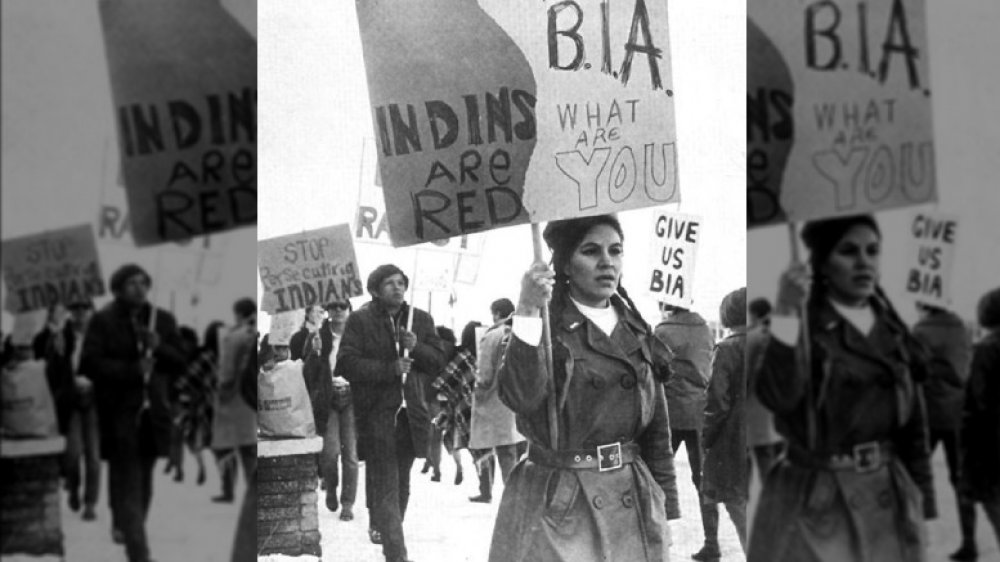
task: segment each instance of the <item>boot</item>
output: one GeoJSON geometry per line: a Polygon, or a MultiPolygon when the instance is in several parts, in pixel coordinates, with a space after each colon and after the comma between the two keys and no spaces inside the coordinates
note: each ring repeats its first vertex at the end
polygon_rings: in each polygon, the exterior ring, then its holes
{"type": "Polygon", "coordinates": [[[699,551],[692,555],[692,559],[702,561],[716,561],[721,558],[721,554],[718,543],[719,512],[717,504],[711,504],[701,503],[700,506],[705,540],[703,548],[699,551]]]}

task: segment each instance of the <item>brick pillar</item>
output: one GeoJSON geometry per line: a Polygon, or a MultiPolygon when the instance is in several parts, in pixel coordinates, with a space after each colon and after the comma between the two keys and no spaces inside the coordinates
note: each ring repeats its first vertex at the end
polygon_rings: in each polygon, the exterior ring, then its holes
{"type": "Polygon", "coordinates": [[[277,554],[292,556],[307,555],[321,557],[321,540],[318,522],[317,501],[318,473],[317,454],[322,448],[322,438],[316,437],[306,439],[258,440],[257,499],[257,532],[258,556],[277,554]]]}
{"type": "Polygon", "coordinates": [[[65,440],[62,436],[46,439],[2,440],[0,444],[0,536],[0,555],[25,554],[35,556],[64,556],[60,508],[60,467],[62,453],[65,449],[65,440]]]}

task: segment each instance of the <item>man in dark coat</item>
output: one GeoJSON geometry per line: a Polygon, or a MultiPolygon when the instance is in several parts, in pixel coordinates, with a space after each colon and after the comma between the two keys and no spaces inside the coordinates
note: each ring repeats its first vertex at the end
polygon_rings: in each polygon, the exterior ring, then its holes
{"type": "MultiPolygon", "coordinates": [[[[665,385],[672,444],[672,449],[676,452],[681,444],[685,444],[694,485],[700,496],[703,446],[701,441],[712,353],[715,344],[713,335],[705,320],[697,313],[681,307],[663,304],[664,320],[655,328],[655,335],[675,354],[670,363],[672,374],[665,385]]],[[[718,535],[719,513],[716,505],[702,503],[700,507],[705,539],[704,547],[692,557],[696,560],[711,560],[719,557],[718,535]]]]}
{"type": "Polygon", "coordinates": [[[746,548],[746,530],[749,475],[749,455],[746,430],[746,393],[745,358],[747,334],[746,319],[746,288],[729,293],[723,300],[720,309],[720,320],[723,326],[731,330],[731,334],[717,345],[713,356],[711,377],[705,414],[704,438],[705,458],[702,483],[702,502],[724,503],[737,531],[741,545],[746,548]]]}
{"type": "Polygon", "coordinates": [[[90,521],[96,519],[95,506],[99,493],[101,465],[99,450],[99,433],[96,407],[94,403],[92,381],[79,370],[82,355],[83,341],[94,307],[89,297],[68,303],[70,316],[63,326],[63,318],[55,318],[62,306],[50,310],[49,325],[34,338],[35,357],[46,359],[46,373],[56,406],[60,433],[66,437],[67,445],[63,458],[62,470],[71,509],[76,512],[80,507],[80,488],[83,483],[84,520],[90,521]],[[82,479],[80,467],[81,456],[84,461],[85,474],[82,479]]]}
{"type": "Polygon", "coordinates": [[[150,560],[145,523],[152,495],[153,467],[157,458],[169,454],[171,423],[168,391],[173,377],[182,373],[185,368],[183,350],[175,318],[166,311],[153,308],[146,299],[153,280],[141,267],[129,263],[113,273],[109,284],[116,300],[95,314],[91,321],[84,343],[80,370],[93,380],[99,414],[102,456],[109,461],[109,477],[113,524],[122,533],[129,562],[146,562],[150,560]]]}
{"type": "Polygon", "coordinates": [[[359,456],[366,459],[373,490],[367,493],[371,496],[373,529],[381,534],[384,555],[389,562],[406,561],[407,554],[402,529],[402,521],[408,502],[410,472],[414,458],[426,456],[429,425],[427,397],[432,396],[430,384],[445,364],[444,350],[431,315],[406,305],[404,296],[410,280],[395,265],[382,265],[370,274],[366,286],[373,300],[348,318],[336,363],[335,374],[348,380],[352,390],[358,432],[359,456]],[[406,327],[409,313],[414,314],[411,330],[406,327]]]}

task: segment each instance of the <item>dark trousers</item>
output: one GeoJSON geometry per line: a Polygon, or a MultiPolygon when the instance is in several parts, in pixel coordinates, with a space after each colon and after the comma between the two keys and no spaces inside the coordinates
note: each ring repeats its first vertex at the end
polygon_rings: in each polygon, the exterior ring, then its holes
{"type": "Polygon", "coordinates": [[[151,502],[153,490],[153,469],[157,458],[152,428],[148,416],[144,415],[140,423],[136,443],[119,443],[114,454],[109,460],[109,493],[112,503],[113,523],[124,535],[126,551],[129,562],[146,562],[149,558],[149,550],[145,524],[151,502]]]}
{"type": "Polygon", "coordinates": [[[368,455],[366,472],[372,472],[372,490],[367,493],[371,501],[374,526],[382,535],[384,556],[389,561],[406,560],[407,554],[402,526],[410,494],[410,473],[415,457],[409,422],[405,408],[395,412],[389,411],[371,412],[372,431],[366,432],[372,440],[368,455]]]}
{"type": "Polygon", "coordinates": [[[727,502],[724,504],[729,515],[736,529],[741,546],[745,555],[746,551],[747,525],[747,501],[735,501],[733,502],[727,502]]]}
{"type": "Polygon", "coordinates": [[[975,544],[976,515],[974,502],[963,494],[960,489],[961,473],[960,429],[950,430],[930,429],[930,448],[932,453],[939,442],[943,444],[949,473],[949,479],[955,491],[956,499],[963,544],[975,544]]]}
{"type": "Polygon", "coordinates": [[[232,448],[223,448],[221,449],[212,449],[220,475],[220,479],[222,487],[221,495],[228,498],[233,498],[238,466],[235,457],[236,451],[232,448]]]}
{"type": "MultiPolygon", "coordinates": [[[[700,430],[671,429],[672,449],[677,451],[682,442],[685,445],[692,473],[692,481],[700,497],[702,470],[702,453],[701,434],[700,430]]],[[[719,514],[717,504],[699,502],[706,545],[718,545],[718,538],[719,514]]]]}
{"type": "Polygon", "coordinates": [[[239,447],[240,456],[244,469],[244,473],[247,484],[244,501],[239,518],[232,551],[231,562],[252,562],[256,560],[257,545],[256,540],[257,484],[256,476],[257,458],[257,450],[256,445],[239,447]]]}
{"type": "Polygon", "coordinates": [[[66,448],[63,460],[63,472],[66,490],[72,494],[78,494],[82,482],[83,485],[83,500],[85,505],[94,506],[98,499],[100,486],[101,466],[98,419],[96,407],[92,403],[86,407],[76,408],[71,413],[66,436],[66,448]],[[83,461],[83,475],[81,478],[81,457],[83,461]]]}
{"type": "Polygon", "coordinates": [[[492,490],[495,479],[495,468],[497,461],[500,466],[502,482],[506,485],[507,479],[517,462],[524,453],[527,447],[527,442],[523,441],[519,443],[499,446],[492,449],[469,449],[476,464],[479,481],[479,489],[481,496],[492,497],[492,490]],[[495,452],[495,460],[493,454],[495,452]]]}
{"type": "Polygon", "coordinates": [[[340,503],[346,506],[351,506],[355,503],[358,478],[357,434],[353,406],[349,405],[338,411],[331,409],[323,438],[323,448],[320,458],[320,469],[326,484],[326,496],[336,496],[339,483],[340,465],[342,461],[344,475],[343,486],[340,496],[340,503]]]}

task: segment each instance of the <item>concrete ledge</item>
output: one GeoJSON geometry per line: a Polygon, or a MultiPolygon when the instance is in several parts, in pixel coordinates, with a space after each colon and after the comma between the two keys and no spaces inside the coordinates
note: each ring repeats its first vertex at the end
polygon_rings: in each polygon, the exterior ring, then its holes
{"type": "Polygon", "coordinates": [[[323,446],[323,441],[321,437],[314,437],[303,439],[267,440],[258,440],[257,449],[257,457],[272,457],[297,455],[317,453],[321,451],[323,446]]]}
{"type": "Polygon", "coordinates": [[[66,443],[65,438],[61,436],[56,437],[32,439],[0,439],[0,457],[7,458],[25,457],[51,455],[62,453],[66,447],[66,443]]]}

